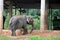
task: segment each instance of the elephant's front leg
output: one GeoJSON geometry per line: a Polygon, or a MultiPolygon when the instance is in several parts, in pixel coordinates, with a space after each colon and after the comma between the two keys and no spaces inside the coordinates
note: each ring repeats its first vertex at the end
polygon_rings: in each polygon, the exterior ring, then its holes
{"type": "Polygon", "coordinates": [[[15,30],[16,31],[17,30],[12,29],[12,36],[16,36],[15,30]]]}
{"type": "Polygon", "coordinates": [[[27,28],[23,27],[23,35],[28,34],[27,28]]]}

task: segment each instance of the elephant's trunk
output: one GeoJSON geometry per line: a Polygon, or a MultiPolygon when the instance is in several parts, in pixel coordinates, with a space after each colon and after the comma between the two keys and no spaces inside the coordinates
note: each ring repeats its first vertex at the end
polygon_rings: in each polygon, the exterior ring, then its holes
{"type": "Polygon", "coordinates": [[[32,21],[32,28],[30,32],[31,34],[34,29],[34,23],[32,21]]]}

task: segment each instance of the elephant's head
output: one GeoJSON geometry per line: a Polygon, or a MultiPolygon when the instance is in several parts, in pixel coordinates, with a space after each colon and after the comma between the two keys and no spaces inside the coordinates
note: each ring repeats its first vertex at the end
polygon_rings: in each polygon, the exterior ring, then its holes
{"type": "Polygon", "coordinates": [[[34,27],[34,21],[32,17],[33,16],[27,16],[27,24],[32,25],[32,28],[30,33],[33,31],[34,27]]]}

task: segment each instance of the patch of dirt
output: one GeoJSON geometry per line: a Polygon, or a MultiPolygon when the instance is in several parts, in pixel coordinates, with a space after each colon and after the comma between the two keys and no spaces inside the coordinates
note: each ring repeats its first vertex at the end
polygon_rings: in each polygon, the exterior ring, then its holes
{"type": "MultiPolygon", "coordinates": [[[[49,37],[54,36],[55,37],[56,36],[60,36],[60,31],[53,30],[55,31],[49,30],[42,31],[40,30],[34,30],[31,34],[29,33],[26,35],[21,35],[19,31],[16,32],[17,36],[11,36],[11,34],[9,34],[9,31],[4,31],[5,33],[5,37],[8,33],[9,35],[7,36],[10,36],[10,40],[23,40],[28,37],[32,35],[36,35],[45,37],[49,37]]],[[[29,30],[28,32],[30,32],[29,30]]]]}

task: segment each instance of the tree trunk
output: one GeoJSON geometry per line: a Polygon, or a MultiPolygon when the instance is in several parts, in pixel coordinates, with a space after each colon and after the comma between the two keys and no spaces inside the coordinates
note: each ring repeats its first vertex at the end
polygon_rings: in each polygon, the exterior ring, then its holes
{"type": "Polygon", "coordinates": [[[47,17],[48,11],[47,7],[48,9],[47,5],[48,7],[47,3],[48,4],[47,2],[46,4],[47,0],[41,0],[41,15],[40,19],[41,17],[40,22],[40,30],[47,30],[48,24],[47,26],[47,21],[48,15],[47,17]]]}
{"type": "Polygon", "coordinates": [[[9,11],[9,18],[13,17],[12,16],[12,2],[10,0],[9,11]]]}
{"type": "Polygon", "coordinates": [[[3,25],[3,0],[0,0],[0,34],[1,36],[3,25]]]}

